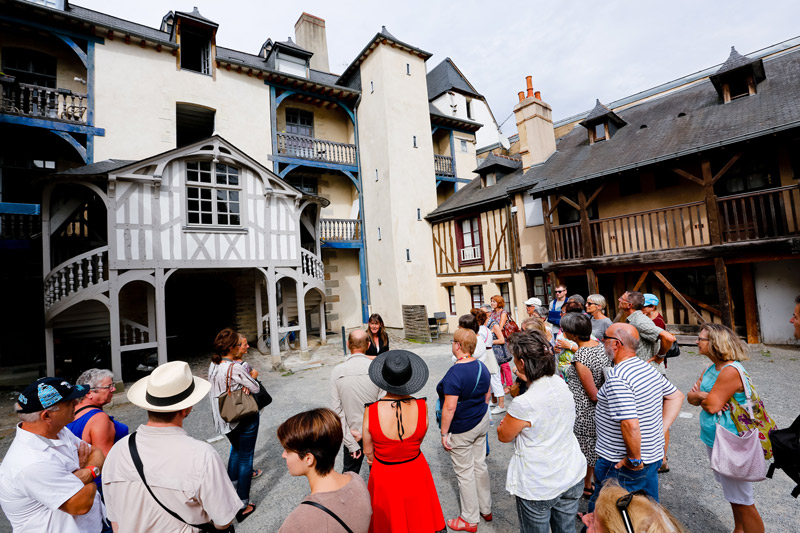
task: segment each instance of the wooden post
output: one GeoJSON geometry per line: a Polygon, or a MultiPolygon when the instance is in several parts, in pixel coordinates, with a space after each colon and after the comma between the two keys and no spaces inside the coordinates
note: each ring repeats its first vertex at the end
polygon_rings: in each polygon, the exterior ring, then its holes
{"type": "Polygon", "coordinates": [[[721,235],[721,228],[719,214],[719,210],[713,186],[714,184],[714,177],[712,173],[710,162],[707,158],[703,158],[701,162],[704,193],[706,206],[710,240],[712,245],[716,245],[721,244],[722,240],[721,235]]]}
{"type": "Polygon", "coordinates": [[[734,329],[734,323],[729,291],[727,271],[723,258],[715,258],[714,262],[718,294],[719,294],[720,308],[722,315],[723,324],[729,328],[734,329]]]}
{"type": "Polygon", "coordinates": [[[270,348],[273,360],[273,367],[281,364],[280,344],[280,338],[278,322],[277,299],[277,289],[274,268],[270,267],[268,271],[267,280],[268,307],[269,319],[270,348]]]}
{"type": "Polygon", "coordinates": [[[623,295],[626,290],[625,285],[625,277],[623,272],[616,272],[614,287],[616,292],[612,296],[612,301],[607,302],[610,308],[612,304],[616,316],[613,318],[613,322],[618,322],[621,318],[621,311],[617,299],[623,295]]]}
{"type": "Polygon", "coordinates": [[[556,260],[554,253],[553,240],[550,218],[551,214],[550,201],[550,196],[542,197],[542,206],[544,223],[546,246],[548,261],[552,262],[556,260]]]}
{"type": "Polygon", "coordinates": [[[558,284],[558,279],[555,272],[548,272],[548,279],[550,286],[552,297],[547,303],[548,309],[550,305],[550,301],[557,298],[555,291],[558,284]]]}
{"type": "Polygon", "coordinates": [[[154,272],[155,282],[155,298],[156,320],[156,335],[158,355],[158,365],[168,362],[167,345],[166,308],[166,300],[165,296],[166,286],[166,278],[164,268],[156,268],[154,272]]]}
{"type": "Polygon", "coordinates": [[[587,269],[586,272],[587,277],[588,287],[589,294],[595,294],[599,293],[597,278],[593,270],[594,269],[587,269]]]}
{"type": "Polygon", "coordinates": [[[588,216],[586,196],[582,188],[578,190],[578,197],[581,231],[581,245],[583,258],[590,258],[593,256],[592,247],[592,243],[590,225],[588,216]]]}
{"type": "Polygon", "coordinates": [[[118,271],[109,269],[109,320],[110,332],[111,354],[111,369],[114,375],[114,382],[118,381],[122,379],[122,375],[120,325],[118,275],[118,271]]]}
{"type": "Polygon", "coordinates": [[[749,263],[741,263],[741,275],[742,279],[746,325],[747,335],[747,344],[756,344],[760,342],[756,294],[751,264],[749,263]]]}
{"type": "Polygon", "coordinates": [[[53,328],[45,326],[45,339],[46,361],[46,368],[47,376],[55,376],[54,342],[53,339],[53,328]]]}
{"type": "Polygon", "coordinates": [[[261,294],[261,283],[259,277],[259,271],[256,269],[255,284],[255,305],[257,325],[257,338],[256,347],[262,354],[266,351],[261,349],[264,344],[262,340],[264,337],[264,330],[262,316],[263,318],[263,310],[261,294]]]}
{"type": "Polygon", "coordinates": [[[302,277],[296,281],[297,308],[298,322],[300,329],[299,333],[301,358],[305,360],[310,359],[310,353],[308,349],[307,328],[306,324],[305,301],[305,295],[303,287],[302,277]]]}

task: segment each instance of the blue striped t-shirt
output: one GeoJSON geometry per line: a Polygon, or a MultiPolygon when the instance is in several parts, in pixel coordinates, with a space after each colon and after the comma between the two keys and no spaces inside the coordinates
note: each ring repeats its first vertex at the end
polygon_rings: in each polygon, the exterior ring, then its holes
{"type": "Polygon", "coordinates": [[[627,451],[621,432],[620,422],[627,419],[638,419],[641,433],[641,458],[647,465],[663,458],[665,444],[662,419],[663,398],[677,391],[676,387],[647,363],[636,357],[632,357],[610,368],[605,382],[598,392],[595,416],[597,436],[596,449],[599,456],[610,461],[618,461],[626,457],[627,451]]]}

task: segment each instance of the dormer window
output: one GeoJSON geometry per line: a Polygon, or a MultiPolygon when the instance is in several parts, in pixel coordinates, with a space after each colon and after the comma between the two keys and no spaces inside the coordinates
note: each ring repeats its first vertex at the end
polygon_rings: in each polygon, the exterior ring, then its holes
{"type": "Polygon", "coordinates": [[[187,70],[202,73],[202,74],[211,75],[211,41],[210,36],[184,28],[181,34],[181,68],[187,70]]]}
{"type": "Polygon", "coordinates": [[[486,174],[485,183],[487,188],[488,187],[496,184],[497,182],[497,177],[496,173],[491,172],[493,173],[490,173],[486,174]]]}
{"type": "Polygon", "coordinates": [[[588,140],[590,145],[601,141],[610,140],[616,132],[627,124],[624,120],[597,100],[595,107],[580,124],[588,131],[588,140]]]}
{"type": "Polygon", "coordinates": [[[279,52],[277,55],[276,66],[278,71],[301,77],[308,77],[308,60],[303,58],[296,57],[291,55],[279,52]]]}
{"type": "Polygon", "coordinates": [[[603,122],[597,123],[591,133],[593,137],[590,142],[597,142],[601,141],[606,140],[607,136],[606,131],[606,123],[604,120],[603,122]]]}
{"type": "Polygon", "coordinates": [[[723,102],[727,103],[740,98],[757,94],[757,84],[766,79],[762,59],[752,60],[738,53],[732,46],[730,56],[717,72],[709,77],[723,102]]]}

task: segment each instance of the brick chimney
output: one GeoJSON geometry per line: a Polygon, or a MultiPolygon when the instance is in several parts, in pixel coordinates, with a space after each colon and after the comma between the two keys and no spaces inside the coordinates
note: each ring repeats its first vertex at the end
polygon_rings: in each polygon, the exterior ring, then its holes
{"type": "Polygon", "coordinates": [[[313,55],[310,59],[310,68],[325,72],[330,72],[329,64],[325,20],[310,14],[303,12],[295,24],[295,41],[301,47],[313,53],[313,55]]]}
{"type": "Polygon", "coordinates": [[[519,101],[514,110],[520,141],[520,153],[523,164],[523,169],[526,170],[532,166],[546,161],[556,150],[551,107],[541,99],[540,91],[533,91],[532,76],[527,76],[526,81],[527,96],[523,98],[525,94],[522,90],[518,93],[519,101]]]}

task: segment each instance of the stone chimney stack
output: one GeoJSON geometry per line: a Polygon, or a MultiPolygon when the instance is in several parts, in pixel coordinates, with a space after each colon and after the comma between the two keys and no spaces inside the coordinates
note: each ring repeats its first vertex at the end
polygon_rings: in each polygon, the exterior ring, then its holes
{"type": "Polygon", "coordinates": [[[519,101],[514,110],[520,141],[520,152],[524,170],[547,160],[556,150],[551,107],[541,99],[541,93],[533,90],[532,77],[528,76],[526,80],[527,97],[523,91],[518,92],[519,101]]]}
{"type": "Polygon", "coordinates": [[[295,41],[301,47],[313,53],[313,55],[310,59],[310,68],[330,73],[329,64],[325,20],[304,12],[299,18],[295,25],[295,41]]]}

